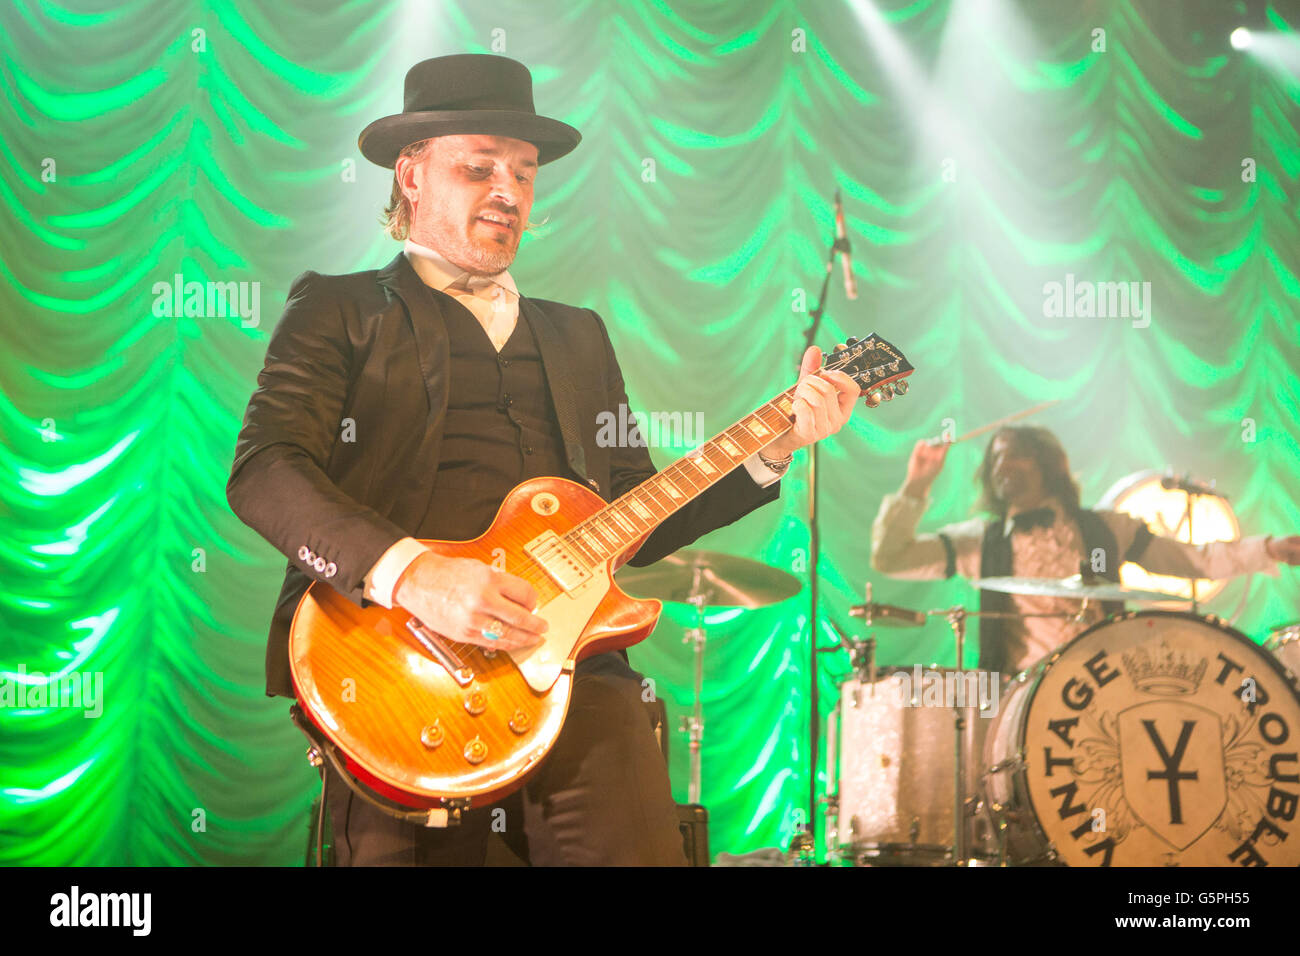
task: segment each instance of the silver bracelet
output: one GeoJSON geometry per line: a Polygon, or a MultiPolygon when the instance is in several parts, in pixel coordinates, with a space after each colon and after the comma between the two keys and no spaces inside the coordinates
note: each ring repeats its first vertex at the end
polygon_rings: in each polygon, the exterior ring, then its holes
{"type": "Polygon", "coordinates": [[[771,470],[779,475],[785,473],[789,467],[793,459],[793,454],[788,454],[785,458],[777,460],[770,459],[760,451],[758,455],[760,462],[771,470]]]}

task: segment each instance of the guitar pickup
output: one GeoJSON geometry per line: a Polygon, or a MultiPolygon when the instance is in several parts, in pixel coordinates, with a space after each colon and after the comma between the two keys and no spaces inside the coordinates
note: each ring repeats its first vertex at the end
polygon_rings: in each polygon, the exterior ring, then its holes
{"type": "Polygon", "coordinates": [[[592,578],[592,570],[578,556],[554,531],[548,530],[525,545],[524,550],[565,593],[572,593],[592,578]]]}
{"type": "Polygon", "coordinates": [[[446,669],[460,687],[465,687],[473,682],[474,673],[444,641],[416,618],[410,617],[406,623],[407,628],[429,655],[446,669]]]}

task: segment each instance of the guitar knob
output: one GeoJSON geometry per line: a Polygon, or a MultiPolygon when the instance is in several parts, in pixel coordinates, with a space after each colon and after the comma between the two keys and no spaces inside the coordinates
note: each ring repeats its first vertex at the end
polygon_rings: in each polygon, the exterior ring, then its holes
{"type": "Polygon", "coordinates": [[[908,383],[906,379],[902,379],[894,383],[895,394],[900,395],[906,394],[909,388],[908,383]]]}
{"type": "Polygon", "coordinates": [[[517,708],[508,724],[510,730],[519,735],[526,733],[531,728],[531,717],[521,708],[517,708]]]}
{"type": "Polygon", "coordinates": [[[476,736],[465,745],[463,752],[464,758],[471,764],[477,765],[482,762],[486,758],[488,751],[487,745],[482,741],[480,737],[476,736]]]}
{"type": "Polygon", "coordinates": [[[444,742],[445,734],[440,724],[440,720],[435,718],[433,722],[422,729],[420,736],[420,740],[425,747],[432,750],[437,748],[444,742]]]}
{"type": "Polygon", "coordinates": [[[486,695],[481,691],[474,691],[467,695],[464,700],[464,708],[470,714],[476,716],[481,714],[487,709],[487,704],[486,695]]]}

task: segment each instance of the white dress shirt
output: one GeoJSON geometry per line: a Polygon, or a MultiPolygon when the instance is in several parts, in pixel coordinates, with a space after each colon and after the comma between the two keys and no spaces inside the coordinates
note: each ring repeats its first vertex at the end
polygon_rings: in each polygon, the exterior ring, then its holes
{"type": "MultiPolygon", "coordinates": [[[[499,353],[513,333],[519,317],[519,291],[507,270],[492,276],[474,276],[454,265],[436,251],[407,239],[403,250],[417,274],[428,286],[452,296],[474,314],[499,353]]],[[[427,549],[416,538],[408,537],[395,542],[380,558],[364,578],[363,593],[367,599],[388,608],[393,607],[395,586],[408,566],[427,549]]],[[[767,487],[780,479],[782,475],[765,466],[755,454],[742,463],[759,487],[767,487]]]]}

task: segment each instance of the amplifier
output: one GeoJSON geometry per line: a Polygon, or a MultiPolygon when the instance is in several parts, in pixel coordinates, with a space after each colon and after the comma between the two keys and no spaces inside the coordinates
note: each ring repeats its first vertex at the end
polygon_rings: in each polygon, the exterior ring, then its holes
{"type": "Polygon", "coordinates": [[[708,867],[710,863],[708,836],[708,811],[704,806],[697,804],[677,804],[679,827],[682,835],[684,852],[689,866],[696,867],[708,867]]]}

